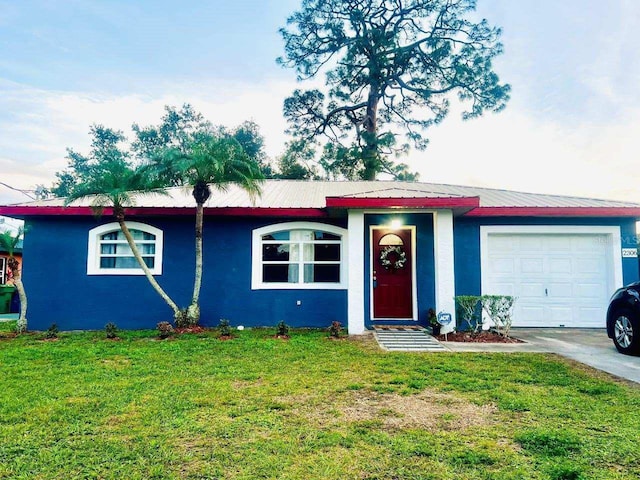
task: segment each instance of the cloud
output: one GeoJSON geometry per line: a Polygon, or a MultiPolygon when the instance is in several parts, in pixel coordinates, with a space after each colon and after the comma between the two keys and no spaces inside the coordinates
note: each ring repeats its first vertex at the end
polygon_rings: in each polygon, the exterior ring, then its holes
{"type": "MultiPolygon", "coordinates": [[[[465,122],[454,112],[440,125],[427,132],[431,142],[426,152],[413,151],[404,161],[420,172],[422,181],[466,184],[529,191],[640,201],[640,192],[636,192],[637,178],[636,154],[640,149],[640,106],[631,104],[617,115],[595,121],[585,117],[581,122],[562,122],[542,117],[517,98],[504,112],[465,122]]],[[[0,86],[0,129],[3,133],[0,137],[0,180],[17,188],[29,189],[38,184],[52,185],[55,172],[65,168],[66,146],[84,152],[90,147],[89,126],[96,122],[130,133],[130,124],[148,125],[158,123],[166,105],[180,105],[188,101],[214,123],[232,127],[250,118],[258,123],[266,139],[266,147],[270,157],[279,154],[284,147],[286,123],[282,117],[282,100],[297,87],[296,83],[273,79],[256,84],[219,81],[160,83],[146,91],[124,95],[82,92],[47,91],[4,82],[0,86]]],[[[0,186],[0,204],[27,199],[0,186]]]]}
{"type": "Polygon", "coordinates": [[[640,193],[637,189],[637,153],[640,149],[640,108],[609,124],[594,124],[585,122],[578,126],[568,126],[549,120],[544,122],[536,115],[527,115],[526,111],[513,109],[465,122],[452,116],[431,132],[429,148],[423,152],[412,154],[408,163],[421,174],[421,180],[457,184],[465,184],[546,193],[617,199],[640,202],[640,193]]]}
{"type": "MultiPolygon", "coordinates": [[[[158,123],[166,105],[178,106],[189,102],[208,119],[214,123],[232,127],[251,119],[258,123],[264,136],[268,154],[274,156],[281,153],[285,140],[285,122],[281,115],[282,99],[294,89],[294,84],[275,80],[257,85],[240,85],[236,82],[217,82],[168,84],[163,86],[163,91],[155,94],[141,93],[121,95],[80,92],[64,92],[40,90],[6,82],[0,84],[0,111],[10,112],[0,116],[0,148],[5,158],[0,160],[0,180],[17,188],[28,189],[39,183],[51,185],[55,178],[54,174],[66,166],[66,148],[70,147],[83,153],[90,147],[89,127],[96,123],[122,130],[129,136],[131,124],[149,125],[158,123]]],[[[0,203],[24,200],[0,187],[0,203]]]]}

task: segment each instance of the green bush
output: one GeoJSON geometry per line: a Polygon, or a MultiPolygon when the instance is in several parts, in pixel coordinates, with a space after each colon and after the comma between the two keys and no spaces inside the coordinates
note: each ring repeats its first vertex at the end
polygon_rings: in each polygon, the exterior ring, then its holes
{"type": "Polygon", "coordinates": [[[223,337],[230,337],[232,334],[231,328],[229,320],[225,319],[220,319],[219,323],[217,328],[220,336],[223,337]]]}
{"type": "Polygon", "coordinates": [[[495,295],[483,295],[480,300],[484,311],[493,323],[497,331],[504,336],[508,336],[511,328],[512,322],[513,309],[516,298],[511,296],[495,295]]]}
{"type": "Polygon", "coordinates": [[[328,329],[329,335],[330,337],[334,338],[338,338],[341,336],[342,330],[342,325],[341,323],[337,321],[333,321],[329,327],[328,329]]]}
{"type": "Polygon", "coordinates": [[[290,328],[282,319],[276,326],[276,335],[285,337],[289,335],[289,332],[290,328]]]}
{"type": "Polygon", "coordinates": [[[49,339],[53,339],[58,338],[59,329],[58,328],[56,323],[53,323],[48,329],[45,334],[45,338],[49,339]]]}
{"type": "Polygon", "coordinates": [[[117,336],[118,329],[116,324],[112,322],[110,322],[105,325],[105,328],[106,338],[110,339],[114,339],[118,337],[117,336]]]}
{"type": "Polygon", "coordinates": [[[473,295],[462,295],[454,297],[456,307],[457,329],[463,331],[471,331],[476,332],[482,329],[482,308],[480,304],[481,297],[473,295]]]}

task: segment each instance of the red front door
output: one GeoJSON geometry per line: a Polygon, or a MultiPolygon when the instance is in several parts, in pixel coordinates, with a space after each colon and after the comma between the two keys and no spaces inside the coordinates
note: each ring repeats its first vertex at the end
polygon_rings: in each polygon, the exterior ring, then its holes
{"type": "Polygon", "coordinates": [[[413,274],[412,270],[413,266],[412,249],[412,229],[382,229],[373,229],[372,236],[372,254],[373,294],[373,319],[413,319],[413,291],[412,284],[413,274]]]}

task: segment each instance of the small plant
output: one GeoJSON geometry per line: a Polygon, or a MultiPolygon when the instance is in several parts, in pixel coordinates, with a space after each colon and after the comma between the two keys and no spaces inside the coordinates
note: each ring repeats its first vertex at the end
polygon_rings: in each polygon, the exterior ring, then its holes
{"type": "Polygon", "coordinates": [[[440,334],[441,325],[438,321],[438,318],[435,309],[431,308],[430,308],[427,313],[429,326],[430,326],[432,330],[432,334],[435,336],[440,334]]]}
{"type": "Polygon", "coordinates": [[[512,322],[513,309],[516,298],[511,296],[493,295],[485,295],[481,297],[482,308],[493,323],[497,332],[504,336],[508,337],[512,322]]]}
{"type": "Polygon", "coordinates": [[[46,333],[45,334],[45,338],[48,339],[57,339],[58,337],[59,330],[56,323],[53,323],[48,329],[46,333]]]}
{"type": "Polygon", "coordinates": [[[168,322],[166,321],[162,321],[164,322],[159,322],[157,325],[158,334],[161,339],[165,339],[169,337],[174,333],[174,329],[172,325],[168,322]]]}
{"type": "Polygon", "coordinates": [[[281,337],[288,337],[290,328],[282,319],[276,326],[276,336],[281,337]]]}
{"type": "Polygon", "coordinates": [[[462,331],[471,331],[475,333],[482,329],[482,306],[478,304],[481,300],[481,296],[467,295],[463,295],[454,297],[456,308],[456,314],[458,321],[458,329],[462,331]]]}
{"type": "Polygon", "coordinates": [[[328,329],[329,335],[330,337],[335,338],[339,338],[343,329],[342,330],[342,325],[341,323],[337,321],[333,321],[329,327],[328,329]]]}
{"type": "Polygon", "coordinates": [[[229,320],[225,319],[220,319],[219,323],[217,328],[219,333],[220,337],[230,337],[232,336],[232,332],[229,320]]]}
{"type": "Polygon", "coordinates": [[[110,322],[105,325],[105,331],[107,340],[108,339],[113,339],[117,338],[117,334],[118,330],[116,323],[110,322]]]}

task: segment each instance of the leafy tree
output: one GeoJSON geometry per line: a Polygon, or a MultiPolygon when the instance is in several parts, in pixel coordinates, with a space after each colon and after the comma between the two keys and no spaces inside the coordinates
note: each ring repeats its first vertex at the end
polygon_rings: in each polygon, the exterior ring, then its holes
{"type": "Polygon", "coordinates": [[[191,304],[187,309],[183,320],[186,325],[178,324],[178,326],[194,325],[198,324],[200,317],[199,297],[202,283],[203,263],[203,241],[204,205],[211,196],[211,186],[224,192],[231,184],[237,185],[249,193],[252,198],[260,193],[259,181],[262,177],[258,163],[246,153],[241,144],[236,140],[227,136],[212,136],[200,138],[185,149],[172,148],[165,151],[162,156],[164,161],[155,165],[170,164],[175,166],[176,171],[180,172],[181,183],[193,186],[192,194],[196,202],[195,248],[196,256],[194,286],[191,304]]]}
{"type": "Polygon", "coordinates": [[[202,114],[195,111],[190,104],[184,104],[180,109],[172,106],[165,106],[165,112],[158,126],[140,127],[136,122],[132,126],[135,138],[131,146],[135,155],[142,158],[153,157],[156,152],[169,148],[177,149],[185,152],[194,141],[213,132],[213,126],[209,121],[205,120],[202,114]]]}
{"type": "Polygon", "coordinates": [[[252,121],[245,121],[231,132],[226,134],[237,141],[242,147],[247,156],[253,160],[258,164],[262,176],[266,178],[273,178],[275,174],[264,149],[264,137],[261,133],[258,124],[252,121]]]}
{"type": "Polygon", "coordinates": [[[293,141],[287,143],[284,153],[277,159],[277,163],[279,172],[275,176],[276,178],[285,179],[310,180],[319,178],[317,170],[314,165],[308,166],[314,161],[315,151],[312,146],[305,142],[299,142],[293,141]]]}
{"type": "Polygon", "coordinates": [[[410,142],[419,149],[426,148],[427,140],[421,135],[426,128],[443,120],[449,112],[451,95],[455,94],[469,108],[462,114],[465,119],[480,116],[486,110],[499,111],[506,105],[510,88],[500,82],[492,66],[492,59],[502,52],[499,29],[490,26],[486,20],[475,22],[469,19],[476,6],[476,0],[303,0],[302,8],[287,20],[288,28],[280,29],[285,45],[285,55],[277,60],[283,65],[296,69],[299,80],[311,79],[325,70],[327,90],[296,90],[284,103],[284,113],[289,123],[289,131],[300,139],[317,142],[322,137],[329,142],[323,154],[324,168],[350,178],[374,179],[379,172],[394,172],[390,154],[407,152],[410,142]],[[403,130],[406,142],[399,145],[397,129],[403,130]]]}
{"type": "Polygon", "coordinates": [[[86,157],[74,153],[78,158],[84,158],[82,173],[66,200],[67,205],[80,198],[91,197],[92,205],[97,214],[101,214],[105,207],[111,207],[115,218],[119,225],[135,258],[151,285],[172,310],[176,319],[180,319],[183,314],[177,305],[158,283],[144,261],[125,221],[126,207],[134,205],[134,196],[165,193],[157,188],[158,184],[152,181],[141,171],[132,167],[129,153],[121,149],[119,144],[126,139],[121,132],[101,127],[92,127],[93,139],[91,153],[86,157]]]}
{"type": "Polygon", "coordinates": [[[14,255],[15,250],[24,236],[24,229],[21,227],[14,233],[7,231],[0,233],[0,247],[7,252],[9,256],[7,264],[12,276],[14,284],[18,292],[20,300],[20,311],[19,318],[17,322],[17,329],[18,333],[24,333],[27,329],[27,320],[26,316],[27,308],[27,296],[22,282],[20,264],[14,255]]]}
{"type": "Polygon", "coordinates": [[[119,149],[118,145],[122,142],[126,140],[122,132],[112,130],[101,125],[94,125],[90,127],[90,134],[92,137],[90,156],[86,156],[68,148],[67,151],[68,167],[63,172],[56,172],[57,182],[51,190],[54,196],[61,197],[69,196],[77,184],[83,181],[93,173],[92,169],[99,160],[106,158],[115,154],[125,157],[129,156],[119,149]]]}

